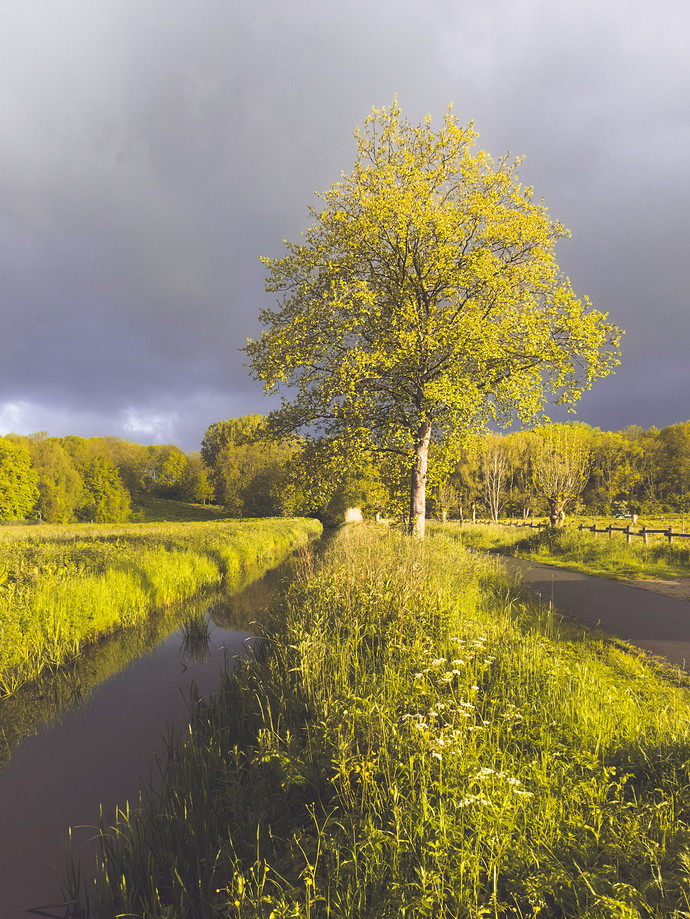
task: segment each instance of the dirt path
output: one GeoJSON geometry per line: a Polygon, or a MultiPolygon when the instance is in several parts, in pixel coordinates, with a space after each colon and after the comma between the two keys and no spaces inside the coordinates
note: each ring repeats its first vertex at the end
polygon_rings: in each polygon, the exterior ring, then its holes
{"type": "Polygon", "coordinates": [[[683,600],[690,601],[690,577],[682,577],[672,580],[650,579],[644,579],[626,582],[632,586],[654,591],[683,600]]]}
{"type": "Polygon", "coordinates": [[[551,565],[509,557],[501,557],[509,570],[519,573],[523,582],[531,587],[546,602],[552,602],[556,608],[568,613],[588,626],[600,628],[668,660],[686,670],[690,669],[690,584],[678,584],[676,595],[669,594],[674,582],[641,582],[627,583],[614,581],[551,565]]]}

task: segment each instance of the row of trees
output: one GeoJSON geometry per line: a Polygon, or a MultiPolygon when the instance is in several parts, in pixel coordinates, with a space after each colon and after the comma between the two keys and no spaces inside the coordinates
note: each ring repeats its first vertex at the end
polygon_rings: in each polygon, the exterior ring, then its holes
{"type": "Polygon", "coordinates": [[[85,438],[74,436],[59,438],[38,433],[27,437],[12,434],[0,438],[0,521],[38,518],[50,523],[64,523],[77,521],[114,522],[128,520],[131,514],[133,496],[143,495],[203,502],[213,499],[214,493],[207,470],[198,454],[187,455],[174,445],[144,446],[113,437],[85,438]]]}
{"type": "MultiPolygon", "coordinates": [[[[570,509],[601,513],[684,511],[690,502],[690,421],[658,430],[632,426],[618,432],[604,432],[582,423],[551,424],[503,435],[495,433],[468,435],[452,455],[432,456],[430,510],[440,517],[549,515],[556,526],[570,509]]],[[[364,460],[334,441],[269,440],[270,426],[260,415],[213,423],[205,434],[201,455],[208,467],[218,500],[233,514],[315,514],[323,518],[339,519],[347,506],[358,506],[370,513],[392,514],[403,517],[408,513],[409,484],[405,462],[385,457],[377,462],[364,460]]]]}
{"type": "Polygon", "coordinates": [[[492,434],[471,438],[447,481],[437,486],[434,497],[437,512],[441,515],[465,516],[478,513],[496,519],[505,516],[525,517],[549,513],[553,523],[559,524],[567,508],[594,514],[684,512],[690,510],[690,421],[660,429],[631,426],[619,432],[605,432],[581,423],[545,426],[504,435],[492,434]]]}
{"type": "MultiPolygon", "coordinates": [[[[111,522],[129,519],[133,497],[148,496],[222,505],[230,517],[311,514],[326,520],[338,521],[347,507],[358,506],[368,513],[406,517],[409,485],[405,463],[386,457],[376,462],[348,452],[341,443],[272,438],[267,419],[257,414],[212,423],[205,433],[200,453],[186,454],[175,445],[144,446],[115,438],[50,437],[45,434],[0,437],[0,521],[36,517],[55,523],[78,521],[111,522]]],[[[581,423],[557,424],[506,434],[469,435],[450,458],[446,455],[432,465],[430,512],[442,518],[550,515],[554,524],[561,523],[568,509],[597,513],[690,512],[690,421],[660,429],[632,426],[618,432],[604,432],[581,423]]]]}

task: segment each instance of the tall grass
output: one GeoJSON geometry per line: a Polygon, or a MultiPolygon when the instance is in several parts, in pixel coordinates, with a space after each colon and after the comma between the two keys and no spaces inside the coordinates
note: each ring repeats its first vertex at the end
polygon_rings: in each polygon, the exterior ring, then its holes
{"type": "Polygon", "coordinates": [[[590,573],[612,577],[639,579],[650,578],[670,579],[690,576],[690,541],[677,541],[669,544],[665,539],[659,538],[645,545],[640,537],[633,537],[633,541],[627,543],[624,534],[598,535],[572,528],[548,528],[537,531],[531,531],[516,527],[487,524],[463,525],[451,523],[432,526],[461,541],[464,545],[512,554],[517,556],[579,569],[590,573]]]}
{"type": "MultiPolygon", "coordinates": [[[[690,766],[690,707],[684,675],[649,665],[638,652],[603,636],[571,632],[548,608],[532,606],[491,560],[464,552],[457,542],[441,536],[420,545],[392,534],[359,529],[342,534],[316,569],[308,560],[270,629],[272,651],[267,660],[246,664],[211,703],[194,701],[189,735],[172,739],[162,788],[144,793],[138,808],[123,810],[114,829],[102,828],[97,880],[81,892],[83,916],[286,918],[290,917],[387,917],[590,919],[680,919],[690,913],[690,766]]],[[[74,874],[67,895],[76,895],[74,874]]]]}
{"type": "Polygon", "coordinates": [[[321,532],[316,520],[268,520],[147,525],[39,527],[12,528],[0,533],[0,698],[13,692],[28,680],[34,679],[47,667],[60,667],[79,654],[83,646],[115,630],[143,622],[153,607],[165,606],[222,582],[232,584],[252,565],[283,554],[321,532]]]}

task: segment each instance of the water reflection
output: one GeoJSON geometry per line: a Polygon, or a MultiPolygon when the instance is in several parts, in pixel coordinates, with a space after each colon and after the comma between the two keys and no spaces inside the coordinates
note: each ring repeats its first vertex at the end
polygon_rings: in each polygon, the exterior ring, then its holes
{"type": "MultiPolygon", "coordinates": [[[[136,800],[140,786],[156,779],[156,757],[165,758],[164,736],[168,727],[183,729],[188,722],[188,698],[191,691],[205,697],[217,684],[221,670],[235,659],[255,653],[258,640],[250,627],[273,602],[287,573],[284,568],[269,572],[234,595],[217,594],[156,614],[145,626],[117,635],[84,653],[67,668],[5,700],[0,707],[0,734],[5,765],[0,775],[0,917],[28,915],[43,904],[60,902],[61,892],[52,864],[62,868],[67,827],[74,826],[75,852],[85,865],[93,862],[93,827],[98,824],[101,804],[106,825],[114,822],[115,808],[136,800]]],[[[61,917],[64,911],[41,909],[38,914],[61,917]]]]}
{"type": "Polygon", "coordinates": [[[13,695],[0,700],[0,774],[10,758],[13,750],[24,738],[34,735],[40,727],[50,727],[60,723],[63,716],[86,703],[94,689],[152,650],[181,627],[185,630],[180,659],[185,666],[209,659],[210,616],[213,623],[224,629],[248,629],[271,603],[291,564],[288,560],[277,568],[257,567],[227,585],[222,592],[209,592],[152,613],[148,619],[137,627],[116,633],[96,644],[85,648],[80,655],[61,668],[19,688],[13,695]],[[207,637],[205,647],[203,643],[204,631],[207,637]],[[206,623],[205,631],[200,627],[202,622],[206,623]]]}
{"type": "Polygon", "coordinates": [[[182,643],[180,647],[180,660],[185,667],[210,660],[210,641],[211,635],[208,616],[205,611],[189,619],[182,626],[182,643]]]}

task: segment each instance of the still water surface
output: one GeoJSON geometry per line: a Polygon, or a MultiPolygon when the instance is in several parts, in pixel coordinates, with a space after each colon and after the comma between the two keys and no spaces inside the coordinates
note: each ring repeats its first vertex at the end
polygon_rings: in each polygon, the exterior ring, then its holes
{"type": "MultiPolygon", "coordinates": [[[[141,784],[156,780],[156,757],[164,755],[164,736],[168,727],[184,728],[187,723],[188,700],[192,690],[207,696],[217,684],[223,667],[249,652],[254,641],[250,622],[275,599],[286,571],[280,569],[269,572],[232,597],[216,600],[207,610],[210,634],[208,642],[190,642],[181,628],[161,640],[159,644],[92,689],[79,702],[61,713],[56,721],[35,726],[33,735],[14,742],[11,752],[5,742],[5,756],[10,758],[0,773],[0,919],[34,916],[64,917],[66,909],[58,907],[63,898],[57,874],[65,864],[65,848],[68,826],[74,827],[74,845],[87,875],[95,850],[92,840],[102,804],[104,822],[112,823],[116,808],[135,801],[141,784]]],[[[41,711],[40,701],[52,692],[47,686],[36,697],[36,708],[41,711]]],[[[105,645],[91,654],[107,654],[110,650],[105,645]]],[[[95,667],[94,659],[85,659],[83,667],[95,667]]],[[[5,736],[12,730],[0,722],[0,730],[5,736]]],[[[72,682],[78,686],[80,677],[76,667],[72,682]]]]}

